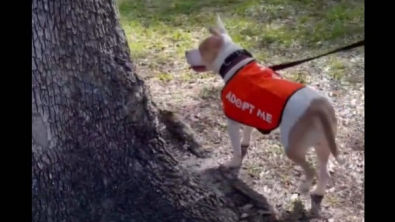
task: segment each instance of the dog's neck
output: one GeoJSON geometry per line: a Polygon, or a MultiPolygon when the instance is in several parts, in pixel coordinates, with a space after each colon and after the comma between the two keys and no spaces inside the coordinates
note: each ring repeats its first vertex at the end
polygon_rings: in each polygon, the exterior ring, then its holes
{"type": "Polygon", "coordinates": [[[220,75],[224,80],[226,82],[241,68],[253,60],[254,60],[251,55],[248,55],[243,53],[239,54],[243,49],[242,47],[230,41],[225,41],[225,43],[219,54],[213,64],[213,68],[216,73],[220,74],[220,75]],[[230,61],[225,61],[228,60],[230,61]]]}

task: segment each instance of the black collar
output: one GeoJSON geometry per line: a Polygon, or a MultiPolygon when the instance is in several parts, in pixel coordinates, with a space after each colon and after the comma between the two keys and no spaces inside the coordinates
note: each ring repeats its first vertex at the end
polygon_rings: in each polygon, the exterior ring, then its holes
{"type": "Polygon", "coordinates": [[[251,58],[253,57],[251,53],[244,49],[239,49],[241,50],[237,50],[229,55],[224,61],[220,68],[219,73],[220,74],[222,78],[224,78],[228,71],[237,64],[241,61],[247,58],[251,58]]]}

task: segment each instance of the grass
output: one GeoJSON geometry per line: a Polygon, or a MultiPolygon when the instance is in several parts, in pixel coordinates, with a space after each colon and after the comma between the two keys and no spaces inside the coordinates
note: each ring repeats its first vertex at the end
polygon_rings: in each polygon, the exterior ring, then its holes
{"type": "Polygon", "coordinates": [[[338,46],[343,45],[351,39],[362,38],[364,31],[364,0],[354,0],[325,1],[299,0],[203,0],[199,1],[191,0],[118,0],[122,25],[126,32],[130,47],[134,58],[147,58],[150,62],[149,67],[152,71],[150,75],[168,82],[169,78],[163,78],[163,68],[171,61],[184,62],[184,50],[197,46],[198,42],[208,35],[206,27],[214,24],[216,13],[220,13],[230,33],[234,40],[249,50],[261,61],[271,63],[276,63],[297,58],[302,50],[308,54],[327,51],[338,46]]]}
{"type": "Polygon", "coordinates": [[[344,71],[346,68],[346,64],[344,64],[343,60],[340,59],[336,57],[331,56],[333,57],[330,57],[329,61],[331,65],[330,68],[330,72],[329,72],[332,78],[336,79],[336,80],[340,81],[343,79],[344,75],[344,71]]]}

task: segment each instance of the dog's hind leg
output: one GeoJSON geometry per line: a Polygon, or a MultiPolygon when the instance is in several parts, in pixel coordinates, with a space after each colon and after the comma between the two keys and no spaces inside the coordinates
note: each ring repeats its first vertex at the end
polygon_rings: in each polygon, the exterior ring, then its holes
{"type": "Polygon", "coordinates": [[[319,169],[318,180],[316,187],[311,193],[311,212],[314,214],[319,214],[320,210],[321,210],[321,203],[323,198],[324,198],[326,187],[330,178],[330,175],[327,168],[327,164],[329,159],[330,153],[331,153],[326,141],[324,140],[323,140],[314,147],[316,152],[318,165],[319,169]]]}
{"type": "Polygon", "coordinates": [[[324,196],[326,187],[330,178],[330,175],[327,168],[327,164],[329,159],[330,154],[330,150],[326,142],[327,141],[323,141],[321,142],[315,146],[315,148],[319,170],[318,181],[317,185],[315,189],[312,193],[312,195],[323,196],[324,196]]]}
{"type": "Polygon", "coordinates": [[[302,168],[304,172],[305,176],[305,178],[300,185],[298,191],[302,194],[307,194],[310,190],[315,175],[315,171],[313,167],[308,163],[305,156],[306,156],[307,149],[308,148],[299,146],[296,144],[291,144],[293,145],[289,145],[286,149],[286,154],[289,159],[290,159],[302,168]]]}

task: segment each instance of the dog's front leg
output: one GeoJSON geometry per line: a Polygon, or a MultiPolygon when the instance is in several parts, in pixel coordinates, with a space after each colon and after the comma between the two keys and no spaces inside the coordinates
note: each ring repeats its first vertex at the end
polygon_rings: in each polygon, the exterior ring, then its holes
{"type": "Polygon", "coordinates": [[[246,155],[248,147],[249,147],[251,139],[251,136],[253,128],[249,126],[245,125],[244,124],[243,137],[241,142],[242,156],[243,159],[245,155],[246,155]]]}
{"type": "Polygon", "coordinates": [[[233,150],[233,155],[230,161],[225,164],[226,167],[233,168],[238,168],[241,166],[242,162],[242,154],[240,140],[240,134],[239,130],[240,124],[230,119],[227,119],[227,126],[228,132],[233,150]]]}

